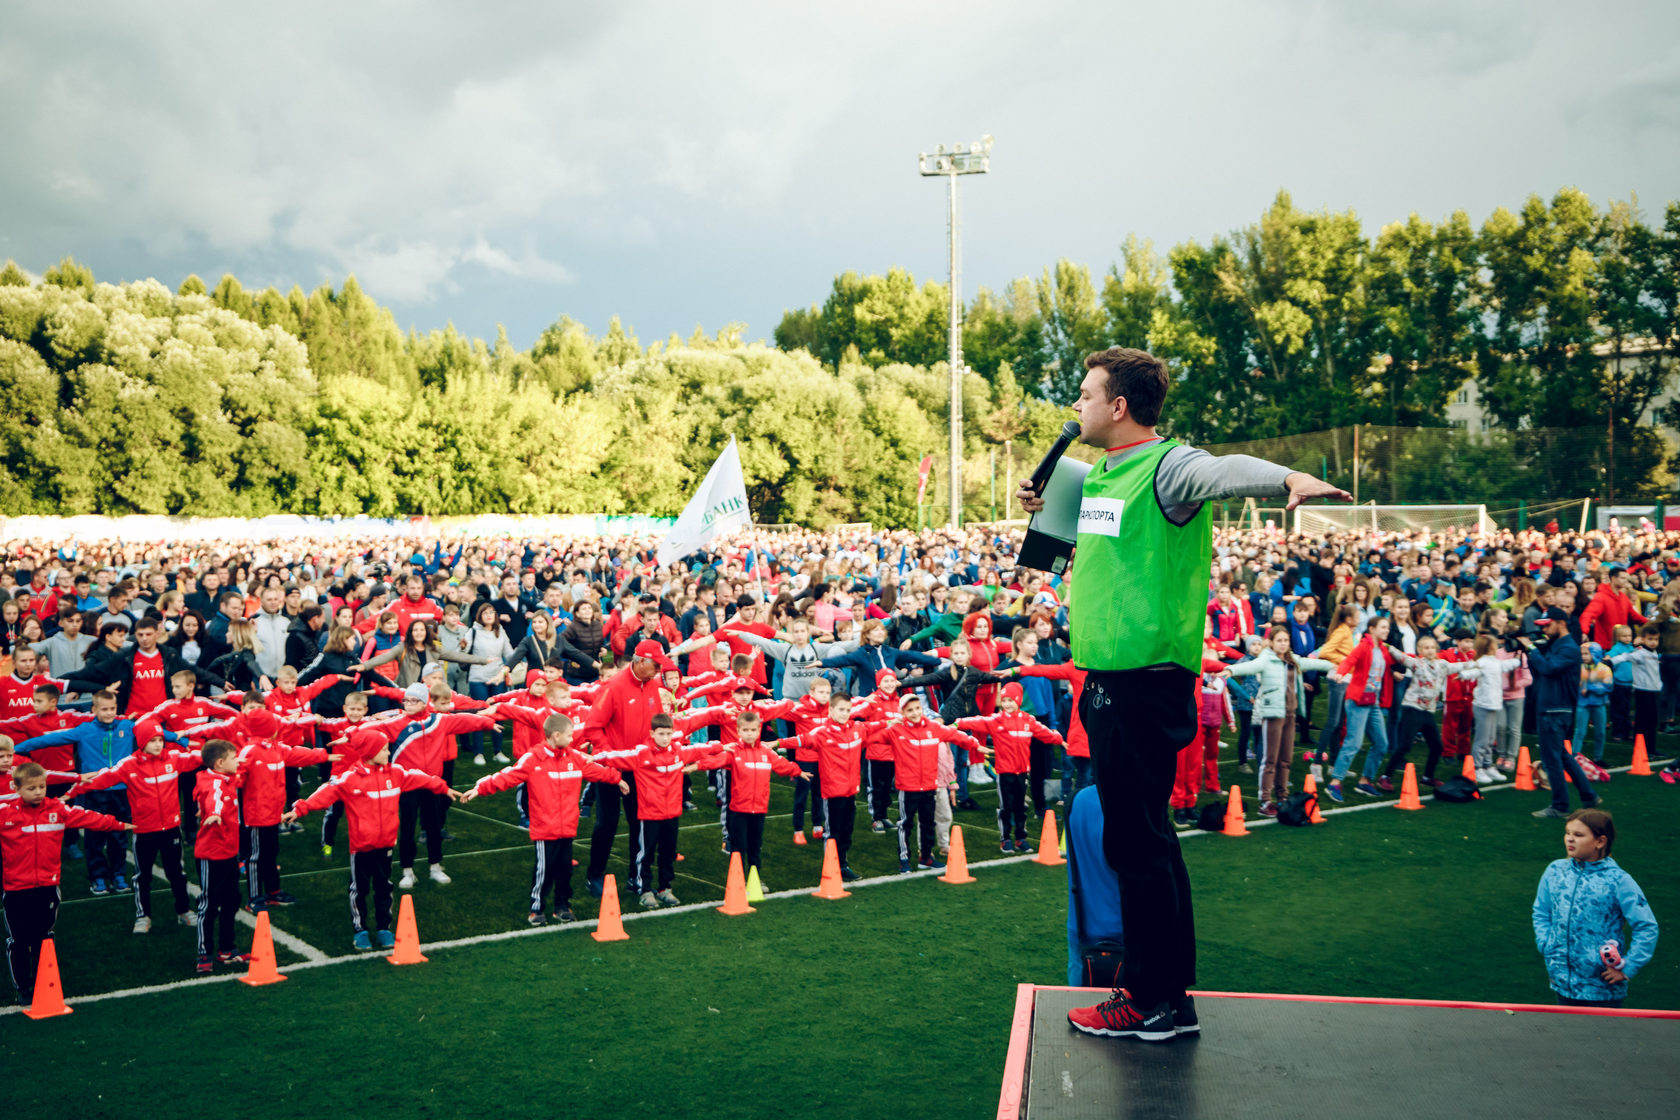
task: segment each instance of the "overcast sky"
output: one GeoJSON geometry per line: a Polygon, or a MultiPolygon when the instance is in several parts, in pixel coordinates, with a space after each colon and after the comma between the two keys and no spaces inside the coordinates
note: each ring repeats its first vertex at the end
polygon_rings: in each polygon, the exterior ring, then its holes
{"type": "Polygon", "coordinates": [[[738,321],[767,339],[784,309],[822,301],[837,272],[905,266],[922,279],[946,274],[943,184],[916,175],[917,151],[994,134],[992,173],[963,180],[965,294],[1040,270],[1063,255],[1106,270],[1129,231],[1167,247],[1252,223],[1280,187],[1305,208],[1356,209],[1369,233],[1414,211],[1434,219],[1462,206],[1478,224],[1494,208],[1577,185],[1599,203],[1636,194],[1650,216],[1680,194],[1680,9],[1670,0],[1585,5],[1544,0],[1229,0],[1223,3],[1018,2],[794,4],[295,2],[282,5],[9,4],[0,38],[0,254],[37,273],[69,253],[107,280],[236,274],[248,287],[337,284],[350,272],[406,326],[492,336],[500,322],[521,347],[563,314],[599,330],[617,313],[646,341],[738,321]]]}

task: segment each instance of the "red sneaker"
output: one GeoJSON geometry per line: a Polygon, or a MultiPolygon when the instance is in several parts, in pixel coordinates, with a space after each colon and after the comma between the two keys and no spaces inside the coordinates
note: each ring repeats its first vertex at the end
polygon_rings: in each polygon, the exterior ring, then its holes
{"type": "Polygon", "coordinates": [[[792,842],[796,845],[804,846],[808,843],[805,833],[801,830],[794,833],[792,842]]]}
{"type": "Polygon", "coordinates": [[[1173,1016],[1169,1003],[1164,1001],[1150,1008],[1138,1007],[1125,989],[1116,989],[1109,999],[1093,1007],[1072,1009],[1068,1014],[1069,1025],[1085,1033],[1108,1037],[1134,1037],[1147,1041],[1164,1041],[1176,1037],[1173,1016]]]}
{"type": "Polygon", "coordinates": [[[814,826],[812,830],[812,839],[819,841],[823,839],[825,834],[823,826],[814,826]]]}

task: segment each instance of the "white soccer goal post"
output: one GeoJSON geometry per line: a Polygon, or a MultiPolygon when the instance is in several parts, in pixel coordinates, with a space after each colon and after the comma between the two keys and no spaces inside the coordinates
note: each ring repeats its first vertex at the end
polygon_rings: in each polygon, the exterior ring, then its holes
{"type": "Polygon", "coordinates": [[[1480,533],[1492,533],[1496,527],[1485,505],[1379,505],[1374,503],[1360,506],[1332,505],[1301,506],[1295,510],[1294,531],[1298,533],[1328,533],[1366,531],[1381,532],[1400,532],[1418,530],[1470,529],[1480,533]]]}

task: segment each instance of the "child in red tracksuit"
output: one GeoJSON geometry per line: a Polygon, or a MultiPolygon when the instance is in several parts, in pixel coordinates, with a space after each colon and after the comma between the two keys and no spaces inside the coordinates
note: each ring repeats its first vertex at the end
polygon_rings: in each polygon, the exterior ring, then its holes
{"type": "MultiPolygon", "coordinates": [[[[196,695],[197,675],[192,669],[176,671],[170,678],[171,699],[148,714],[165,730],[185,735],[203,724],[236,718],[239,713],[236,708],[196,695]]],[[[197,829],[197,816],[192,794],[197,767],[181,773],[182,781],[177,783],[181,810],[183,834],[189,844],[197,829]]]]}
{"type": "Polygon", "coordinates": [[[136,865],[134,934],[149,933],[151,926],[151,891],[154,865],[160,864],[173,895],[178,923],[188,926],[197,924],[191,910],[183,863],[179,779],[197,770],[200,760],[199,751],[168,749],[165,742],[186,745],[185,737],[164,729],[153,715],[139,721],[134,733],[141,750],[113,766],[82,776],[71,792],[72,797],[84,789],[100,789],[123,783],[135,827],[134,856],[136,865]]]}
{"type": "Polygon", "coordinates": [[[135,826],[105,815],[68,805],[47,795],[47,770],[36,762],[19,764],[11,776],[17,787],[17,798],[0,802],[0,888],[4,891],[3,907],[10,972],[20,1000],[27,1006],[32,1000],[41,945],[53,932],[60,901],[62,842],[67,827],[106,831],[132,831],[135,826]]]}
{"type": "Polygon", "coordinates": [[[238,792],[242,778],[238,766],[238,749],[228,740],[210,739],[200,750],[203,768],[197,775],[194,793],[201,823],[194,844],[194,854],[198,863],[200,887],[197,915],[197,973],[203,975],[212,972],[212,950],[223,964],[243,963],[249,956],[234,951],[234,919],[239,907],[238,870],[240,839],[238,792]]]}
{"type": "Polygon", "coordinates": [[[868,726],[853,722],[854,705],[851,697],[842,691],[830,697],[828,716],[824,721],[794,737],[766,743],[771,750],[794,749],[796,759],[800,750],[813,751],[818,761],[814,772],[820,779],[819,792],[823,800],[830,838],[834,840],[843,880],[853,881],[861,877],[849,867],[848,858],[853,832],[862,763],[868,742],[868,726]]]}
{"type": "Polygon", "coordinates": [[[291,905],[296,897],[280,890],[278,867],[278,835],[286,804],[288,768],[336,760],[325,749],[286,746],[275,740],[281,729],[280,720],[269,711],[257,710],[242,714],[249,741],[238,750],[237,767],[241,777],[243,821],[247,833],[246,882],[249,911],[257,914],[271,905],[291,905]]]}
{"type": "Polygon", "coordinates": [[[1031,744],[1035,740],[1053,745],[1062,744],[1061,735],[1020,709],[1023,691],[1019,683],[1010,683],[1003,688],[999,698],[997,715],[961,718],[953,725],[959,730],[991,739],[994,754],[993,765],[998,774],[1000,802],[997,813],[1001,838],[1000,850],[1006,853],[1031,852],[1026,826],[1026,785],[1031,767],[1031,744]]]}
{"type": "MultiPolygon", "coordinates": [[[[754,700],[753,695],[758,687],[745,677],[736,677],[729,700],[722,702],[713,701],[708,707],[691,712],[688,725],[678,729],[686,736],[701,725],[719,727],[718,746],[729,747],[741,743],[736,716],[745,711],[755,711],[763,721],[787,718],[792,715],[795,705],[793,701],[754,700]]],[[[729,783],[731,779],[731,769],[720,764],[716,769],[719,822],[726,836],[728,832],[729,783]]],[[[822,836],[821,818],[813,810],[813,821],[818,839],[822,836]]]]}
{"type": "MultiPolygon", "coordinates": [[[[1227,678],[1219,675],[1225,666],[1223,662],[1211,658],[1204,659],[1200,690],[1201,766],[1200,780],[1204,792],[1223,793],[1218,770],[1218,758],[1220,746],[1220,730],[1227,724],[1235,726],[1236,720],[1227,685],[1227,678]]],[[[1190,777],[1193,792],[1197,777],[1194,773],[1190,777]]]]}
{"type": "MultiPolygon", "coordinates": [[[[1472,745],[1474,679],[1454,675],[1449,678],[1446,689],[1442,733],[1442,758],[1452,760],[1471,753],[1472,745]]],[[[1441,653],[1440,660],[1455,664],[1475,662],[1474,646],[1475,636],[1461,629],[1453,632],[1455,648],[1441,653]]]]}
{"type": "Polygon", "coordinates": [[[594,761],[634,773],[637,799],[637,819],[640,832],[640,866],[637,870],[637,881],[641,888],[640,904],[647,909],[680,904],[672,890],[678,823],[683,807],[682,775],[699,769],[697,762],[711,752],[711,746],[674,746],[676,732],[672,716],[660,712],[650,719],[651,744],[642,744],[628,750],[595,754],[594,761]],[[653,889],[653,864],[658,855],[658,892],[653,889]]]}
{"type": "Polygon", "coordinates": [[[771,774],[776,773],[797,780],[804,779],[804,770],[795,762],[779,755],[760,742],[764,721],[758,711],[747,707],[735,716],[735,744],[700,762],[703,768],[728,766],[728,800],[726,830],[726,850],[731,853],[739,852],[746,866],[760,869],[764,826],[769,804],[771,774]]]}
{"type": "MultiPolygon", "coordinates": [[[[330,764],[328,778],[337,777],[365,760],[351,745],[355,732],[364,728],[403,718],[400,712],[386,713],[370,719],[370,702],[366,692],[353,692],[345,695],[342,704],[344,716],[327,720],[316,715],[316,729],[326,736],[330,749],[336,748],[341,759],[330,764]]],[[[331,857],[337,840],[338,825],[345,812],[343,801],[333,801],[322,815],[320,838],[322,857],[331,857]]],[[[360,740],[365,746],[371,740],[360,740]]]]}
{"type": "Polygon", "coordinates": [[[904,696],[900,703],[900,718],[871,726],[866,737],[884,739],[891,745],[899,810],[899,853],[901,874],[912,871],[912,838],[919,828],[920,866],[924,868],[944,867],[943,861],[935,861],[934,792],[938,784],[938,745],[942,740],[983,756],[991,753],[968,734],[924,719],[920,696],[913,693],[904,696]]]}
{"type": "Polygon", "coordinates": [[[533,926],[546,925],[545,904],[551,888],[554,896],[553,920],[564,923],[576,920],[570,905],[573,842],[578,831],[580,799],[585,782],[616,782],[624,794],[630,789],[617,770],[601,765],[572,749],[573,723],[567,716],[551,712],[545,716],[524,707],[507,707],[500,710],[515,719],[515,730],[539,720],[543,739],[523,752],[516,763],[481,779],[461,797],[462,803],[517,787],[526,791],[529,835],[534,845],[534,864],[527,922],[533,926]]]}
{"type": "Polygon", "coordinates": [[[351,860],[350,899],[354,948],[361,951],[372,950],[376,934],[379,948],[390,949],[396,944],[390,930],[392,889],[390,875],[392,849],[396,842],[402,795],[419,790],[451,798],[457,796],[441,778],[390,764],[389,742],[378,730],[366,727],[350,732],[346,753],[360,759],[315,790],[308,798],[297,800],[282,819],[288,824],[315,810],[342,804],[347,817],[351,860]],[[371,892],[374,900],[374,935],[367,928],[367,900],[371,892]]]}

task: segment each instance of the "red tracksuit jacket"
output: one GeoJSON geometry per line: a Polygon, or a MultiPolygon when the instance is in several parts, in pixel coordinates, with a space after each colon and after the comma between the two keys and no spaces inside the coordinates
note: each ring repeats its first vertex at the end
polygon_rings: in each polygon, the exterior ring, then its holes
{"type": "Polygon", "coordinates": [[[343,804],[348,825],[349,842],[351,853],[391,849],[396,844],[400,795],[405,791],[424,790],[443,795],[448,788],[441,778],[392,764],[379,766],[363,762],[334,777],[305,798],[294,802],[293,809],[300,817],[338,801],[343,804]]]}
{"type": "Polygon", "coordinates": [[[683,769],[687,764],[699,761],[714,752],[711,746],[676,746],[663,750],[648,742],[626,751],[599,753],[593,756],[596,763],[611,763],[622,771],[630,771],[635,776],[637,803],[637,818],[643,820],[665,820],[680,817],[683,810],[683,769]]]}
{"type": "Polygon", "coordinates": [[[241,773],[223,774],[204,768],[198,772],[194,790],[194,797],[201,821],[194,846],[195,858],[216,860],[238,857],[240,828],[238,794],[242,777],[241,773]],[[215,826],[204,823],[210,816],[218,816],[222,819],[215,826]]]}
{"type": "Polygon", "coordinates": [[[761,743],[751,746],[740,745],[730,751],[714,751],[714,755],[701,763],[704,768],[713,769],[727,766],[729,770],[730,811],[761,814],[767,813],[770,793],[770,777],[773,772],[792,778],[803,777],[803,772],[796,762],[785,758],[761,743]]]}
{"type": "MultiPolygon", "coordinates": [[[[305,686],[298,686],[289,695],[277,686],[266,695],[265,707],[285,722],[311,714],[310,702],[322,692],[338,683],[349,681],[353,678],[333,674],[329,674],[305,686]]],[[[280,742],[286,746],[302,747],[308,740],[310,728],[306,724],[289,724],[281,729],[280,742]]]]}
{"type": "Polygon", "coordinates": [[[797,758],[800,748],[815,749],[818,763],[820,794],[824,799],[854,797],[859,787],[866,725],[851,722],[839,723],[827,718],[808,733],[765,744],[773,749],[793,749],[797,758]]]}
{"type": "Polygon", "coordinates": [[[195,697],[184,700],[170,700],[154,709],[145,717],[155,721],[166,730],[184,733],[213,721],[225,721],[235,719],[239,714],[238,710],[230,706],[201,698],[195,697]]]}
{"type": "MultiPolygon", "coordinates": [[[[452,694],[451,712],[458,714],[490,707],[490,702],[473,699],[469,696],[457,692],[452,694]]],[[[379,685],[375,685],[369,691],[380,697],[401,702],[404,698],[404,690],[379,685]]],[[[445,761],[457,759],[458,755],[458,742],[456,734],[450,732],[444,740],[442,757],[445,761]]],[[[434,713],[438,710],[428,702],[427,713],[434,713]]]]}
{"type": "Polygon", "coordinates": [[[258,827],[278,825],[285,808],[286,780],[285,771],[288,766],[303,766],[327,761],[329,751],[287,746],[271,741],[252,742],[239,750],[238,771],[243,789],[244,822],[247,826],[258,827]]]}
{"type": "MultiPolygon", "coordinates": [[[[898,692],[889,693],[878,690],[855,701],[851,710],[852,718],[872,724],[886,719],[890,714],[898,712],[904,695],[898,692]]],[[[889,761],[893,758],[890,743],[877,737],[866,737],[864,747],[864,757],[872,761],[889,761]]]]}
{"type": "MultiPolygon", "coordinates": [[[[17,800],[19,796],[9,771],[0,771],[0,803],[17,800]]],[[[49,771],[45,774],[48,784],[73,783],[81,776],[75,772],[49,771]]]]}
{"type": "Polygon", "coordinates": [[[84,789],[101,789],[119,783],[125,784],[133,822],[138,833],[150,833],[179,828],[180,823],[179,778],[200,766],[200,752],[166,748],[155,757],[141,750],[116,765],[85,776],[81,781],[84,789]]]}
{"type": "Polygon", "coordinates": [[[512,765],[480,779],[474,786],[478,796],[485,796],[514,788],[522,783],[526,786],[530,836],[533,841],[571,839],[578,835],[579,803],[584,781],[618,783],[621,774],[615,769],[600,765],[575,750],[554,751],[546,742],[541,742],[512,765]]]}
{"type": "Polygon", "coordinates": [[[894,764],[895,787],[902,792],[925,792],[934,790],[938,785],[939,742],[943,741],[961,746],[971,751],[978,751],[980,743],[964,733],[923,718],[913,724],[907,720],[871,725],[868,734],[872,737],[883,739],[891,745],[894,764]]]}
{"type": "Polygon", "coordinates": [[[1080,701],[1087,671],[1077,668],[1071,661],[1052,665],[1046,664],[1025,665],[1020,667],[1020,675],[1068,681],[1072,702],[1072,716],[1066,744],[1067,755],[1074,757],[1090,758],[1088,739],[1080,715],[1080,701]]]}
{"type": "Polygon", "coordinates": [[[490,729],[494,722],[487,717],[451,712],[429,712],[417,718],[411,718],[404,722],[393,721],[375,726],[392,744],[391,761],[406,768],[441,777],[444,762],[454,757],[454,736],[459,733],[490,729]]]}
{"type": "Polygon", "coordinates": [[[995,753],[994,766],[1000,773],[1025,774],[1030,771],[1030,745],[1034,739],[1053,744],[1062,744],[1062,736],[1025,712],[1018,710],[1011,714],[997,713],[991,716],[968,717],[957,720],[954,726],[959,730],[982,736],[990,735],[995,753]]]}
{"type": "Polygon", "coordinates": [[[344,717],[319,721],[317,727],[327,734],[329,743],[335,744],[329,748],[329,752],[343,755],[338,761],[331,763],[331,776],[336,777],[365,760],[357,755],[349,740],[354,731],[365,728],[374,728],[388,723],[399,724],[407,720],[402,713],[369,716],[357,721],[344,717]]]}
{"type": "Polygon", "coordinates": [[[629,667],[615,675],[595,700],[588,716],[574,738],[574,747],[579,748],[592,743],[611,751],[627,751],[651,739],[651,717],[663,711],[658,678],[646,682],[638,681],[629,667]]]}
{"type": "MultiPolygon", "coordinates": [[[[21,741],[74,727],[92,720],[92,714],[55,710],[43,715],[32,714],[20,718],[0,720],[0,733],[21,741]]],[[[76,761],[72,744],[45,748],[33,752],[30,757],[51,771],[69,771],[75,769],[76,761]]]]}
{"type": "Polygon", "coordinates": [[[65,827],[120,832],[125,825],[114,817],[65,804],[57,798],[46,798],[39,806],[28,807],[19,800],[0,801],[0,863],[3,867],[0,889],[18,891],[47,886],[60,884],[62,843],[65,827]]]}
{"type": "Polygon", "coordinates": [[[512,754],[516,761],[537,746],[545,742],[542,726],[550,714],[555,713],[546,696],[539,696],[528,690],[500,698],[500,711],[513,721],[512,734],[512,754]],[[536,717],[534,722],[514,713],[528,713],[536,717]]]}

